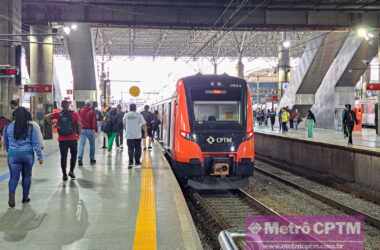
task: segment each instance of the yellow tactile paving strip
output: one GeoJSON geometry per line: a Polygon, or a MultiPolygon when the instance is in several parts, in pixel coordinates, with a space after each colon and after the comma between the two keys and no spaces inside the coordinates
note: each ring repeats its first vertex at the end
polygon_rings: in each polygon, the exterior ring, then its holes
{"type": "Polygon", "coordinates": [[[135,229],[134,246],[134,250],[146,249],[153,250],[157,249],[156,209],[155,200],[155,191],[153,173],[151,159],[148,153],[144,152],[144,158],[142,163],[141,176],[141,183],[140,200],[136,223],[135,229]]]}

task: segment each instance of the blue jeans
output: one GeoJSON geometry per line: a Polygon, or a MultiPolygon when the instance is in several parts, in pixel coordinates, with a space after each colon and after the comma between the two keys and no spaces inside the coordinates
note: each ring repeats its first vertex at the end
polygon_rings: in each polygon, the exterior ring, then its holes
{"type": "Polygon", "coordinates": [[[34,162],[34,154],[22,154],[24,155],[10,156],[8,159],[8,164],[10,172],[9,187],[9,193],[15,193],[20,178],[20,174],[22,177],[23,199],[27,199],[29,196],[30,189],[31,183],[32,169],[34,162]]]}
{"type": "Polygon", "coordinates": [[[79,146],[79,151],[78,160],[81,161],[83,160],[84,148],[86,143],[86,139],[90,140],[89,141],[90,147],[90,160],[95,160],[95,134],[94,130],[90,129],[82,129],[80,137],[79,146]]]}

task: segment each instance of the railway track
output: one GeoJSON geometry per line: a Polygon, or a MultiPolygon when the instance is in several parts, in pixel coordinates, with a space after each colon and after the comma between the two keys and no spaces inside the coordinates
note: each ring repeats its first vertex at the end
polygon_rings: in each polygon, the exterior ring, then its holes
{"type": "Polygon", "coordinates": [[[190,189],[186,192],[192,204],[199,213],[197,217],[201,224],[203,229],[206,230],[209,235],[212,235],[210,239],[213,249],[219,248],[219,243],[217,241],[217,237],[221,231],[228,229],[235,232],[239,239],[234,243],[241,249],[246,249],[245,236],[244,232],[245,226],[245,221],[248,216],[257,215],[272,215],[282,217],[280,214],[259,201],[242,189],[236,190],[212,192],[213,191],[200,192],[190,189]]]}
{"type": "MultiPolygon", "coordinates": [[[[246,234],[245,230],[246,226],[246,220],[249,216],[262,215],[275,216],[285,223],[292,223],[289,220],[242,189],[237,189],[237,190],[210,192],[198,192],[191,189],[188,193],[193,205],[202,213],[200,217],[204,228],[213,236],[213,241],[214,249],[220,249],[220,246],[216,240],[218,234],[219,236],[219,241],[229,241],[227,245],[231,246],[231,241],[233,241],[233,248],[221,248],[224,249],[250,249],[246,241],[246,234]],[[226,237],[231,237],[227,239],[226,237]]],[[[312,240],[321,244],[324,244],[312,236],[305,236],[312,240]]]]}
{"type": "Polygon", "coordinates": [[[281,182],[298,190],[313,198],[322,202],[328,205],[344,212],[351,215],[360,215],[364,217],[365,222],[379,229],[380,229],[380,218],[374,216],[368,213],[342,203],[334,199],[320,193],[312,190],[298,183],[283,176],[264,169],[260,167],[256,166],[255,169],[258,172],[276,180],[281,182]]]}

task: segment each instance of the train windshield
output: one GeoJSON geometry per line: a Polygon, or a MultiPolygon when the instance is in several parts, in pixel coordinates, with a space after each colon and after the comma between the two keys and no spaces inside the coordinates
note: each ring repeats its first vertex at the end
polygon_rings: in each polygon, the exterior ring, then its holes
{"type": "Polygon", "coordinates": [[[199,124],[210,123],[227,122],[231,122],[241,124],[241,103],[238,101],[194,101],[194,114],[195,122],[199,124]]]}
{"type": "Polygon", "coordinates": [[[189,98],[190,102],[189,105],[192,121],[192,126],[196,129],[224,129],[228,128],[241,130],[245,127],[243,122],[245,119],[245,99],[244,88],[230,88],[226,87],[222,88],[207,88],[201,87],[191,89],[189,98]]]}

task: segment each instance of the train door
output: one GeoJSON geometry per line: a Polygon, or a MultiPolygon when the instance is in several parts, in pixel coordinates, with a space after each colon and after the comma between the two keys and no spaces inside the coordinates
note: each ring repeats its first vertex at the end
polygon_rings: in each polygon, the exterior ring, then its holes
{"type": "Polygon", "coordinates": [[[164,112],[165,105],[163,104],[161,105],[160,106],[160,110],[161,124],[160,135],[159,134],[161,142],[163,142],[164,138],[163,131],[163,119],[164,115],[167,115],[164,112]]]}
{"type": "Polygon", "coordinates": [[[177,111],[177,103],[175,99],[171,101],[169,107],[170,105],[170,124],[169,137],[170,143],[169,148],[172,149],[174,148],[174,140],[175,122],[175,118],[177,111]]]}
{"type": "Polygon", "coordinates": [[[164,146],[164,148],[169,148],[169,128],[170,124],[169,119],[170,115],[169,108],[169,103],[165,103],[163,104],[162,121],[162,139],[164,146]]]}

